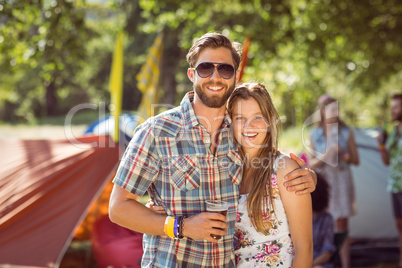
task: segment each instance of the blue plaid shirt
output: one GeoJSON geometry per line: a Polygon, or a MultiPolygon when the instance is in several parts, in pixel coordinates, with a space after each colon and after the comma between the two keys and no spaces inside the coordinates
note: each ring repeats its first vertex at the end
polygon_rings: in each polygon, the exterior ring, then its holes
{"type": "Polygon", "coordinates": [[[235,267],[233,243],[234,226],[239,194],[239,187],[242,171],[242,162],[240,158],[230,130],[230,117],[225,115],[216,146],[215,155],[210,150],[211,136],[200,123],[192,107],[191,102],[194,96],[194,92],[190,92],[183,99],[180,106],[148,119],[145,123],[138,127],[123,157],[115,178],[114,183],[137,195],[142,196],[147,192],[156,204],[163,206],[169,216],[189,216],[206,211],[205,200],[213,199],[226,201],[231,204],[227,216],[229,226],[228,235],[224,236],[218,243],[212,243],[205,240],[195,240],[186,237],[182,239],[173,239],[167,236],[144,235],[143,243],[144,251],[142,262],[142,267],[235,267]]]}

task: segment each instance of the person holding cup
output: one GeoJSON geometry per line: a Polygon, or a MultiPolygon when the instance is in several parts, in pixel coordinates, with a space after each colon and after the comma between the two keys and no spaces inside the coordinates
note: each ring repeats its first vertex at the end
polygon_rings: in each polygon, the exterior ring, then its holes
{"type": "MultiPolygon", "coordinates": [[[[229,203],[224,201],[214,200],[208,200],[206,201],[205,201],[207,208],[207,212],[217,213],[221,214],[226,217],[227,216],[227,212],[229,208],[229,203]]],[[[213,233],[211,233],[211,237],[218,240],[221,239],[222,236],[221,235],[217,235],[213,233]]]]}
{"type": "MultiPolygon", "coordinates": [[[[226,113],[226,102],[233,91],[238,79],[237,72],[241,58],[241,47],[222,34],[208,33],[195,41],[187,55],[189,66],[187,74],[193,85],[193,91],[187,93],[179,106],[149,119],[137,127],[131,141],[126,150],[113,180],[114,184],[109,203],[109,216],[111,221],[124,227],[144,234],[143,239],[144,254],[142,258],[142,267],[234,267],[233,236],[243,164],[231,131],[231,119],[226,113]],[[218,213],[207,212],[205,201],[213,199],[228,202],[229,206],[226,217],[218,213]],[[145,192],[149,194],[155,205],[162,206],[167,215],[163,215],[137,201],[145,192]],[[211,234],[223,236],[219,240],[211,236],[211,234]]],[[[300,163],[300,167],[287,175],[286,187],[290,191],[306,196],[315,189],[315,172],[307,168],[302,160],[295,158],[300,163]]]]}

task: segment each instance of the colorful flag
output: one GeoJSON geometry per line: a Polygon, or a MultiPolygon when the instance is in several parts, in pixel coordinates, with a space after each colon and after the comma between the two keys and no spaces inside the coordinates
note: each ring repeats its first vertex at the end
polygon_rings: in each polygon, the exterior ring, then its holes
{"type": "Polygon", "coordinates": [[[243,46],[241,66],[239,76],[239,82],[241,82],[244,72],[245,67],[247,64],[248,57],[247,56],[250,43],[251,39],[250,35],[249,37],[248,35],[246,39],[244,42],[243,46]]]}
{"type": "Polygon", "coordinates": [[[159,75],[160,74],[159,67],[161,57],[163,48],[162,41],[163,35],[161,31],[156,38],[147,56],[146,61],[138,75],[136,76],[137,80],[137,86],[142,92],[142,98],[140,106],[138,110],[138,114],[145,120],[152,115],[152,104],[156,104],[158,101],[159,75]]]}
{"type": "Polygon", "coordinates": [[[123,78],[123,32],[120,32],[117,38],[116,44],[114,52],[111,71],[110,82],[109,86],[111,95],[111,104],[115,106],[111,108],[111,113],[114,118],[115,124],[114,128],[114,132],[112,133],[112,137],[115,142],[119,142],[119,118],[121,113],[122,105],[123,78]]]}

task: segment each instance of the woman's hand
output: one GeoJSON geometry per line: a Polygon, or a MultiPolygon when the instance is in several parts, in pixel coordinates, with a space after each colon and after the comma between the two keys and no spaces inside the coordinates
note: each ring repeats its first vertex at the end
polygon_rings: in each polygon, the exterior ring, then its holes
{"type": "Polygon", "coordinates": [[[167,215],[163,207],[164,206],[156,206],[154,202],[153,203],[152,199],[149,199],[147,202],[146,207],[147,207],[156,212],[160,214],[162,214],[167,215]]]}
{"type": "Polygon", "coordinates": [[[341,156],[343,157],[343,161],[346,163],[349,163],[350,161],[350,154],[349,153],[345,153],[341,156]]]}

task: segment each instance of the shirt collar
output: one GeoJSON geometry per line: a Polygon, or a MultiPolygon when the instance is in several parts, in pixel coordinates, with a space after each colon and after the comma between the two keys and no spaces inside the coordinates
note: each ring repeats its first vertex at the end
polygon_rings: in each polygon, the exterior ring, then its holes
{"type": "MultiPolygon", "coordinates": [[[[186,94],[180,104],[182,111],[184,121],[184,125],[185,129],[190,129],[200,124],[198,119],[191,104],[194,98],[194,91],[193,91],[186,93],[186,94]]],[[[230,128],[230,126],[232,122],[230,117],[226,111],[224,119],[223,118],[222,128],[230,128]]]]}

